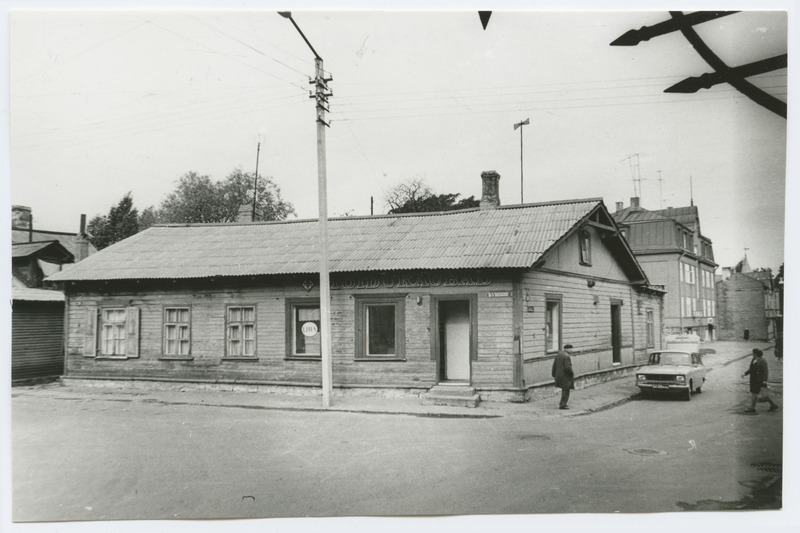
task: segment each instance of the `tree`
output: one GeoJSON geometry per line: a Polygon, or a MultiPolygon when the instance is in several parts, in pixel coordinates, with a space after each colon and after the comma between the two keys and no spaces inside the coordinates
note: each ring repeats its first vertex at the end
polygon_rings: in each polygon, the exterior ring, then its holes
{"type": "Polygon", "coordinates": [[[135,234],[139,231],[138,212],[134,206],[130,191],[119,202],[116,206],[112,207],[107,215],[103,216],[98,215],[91,219],[87,227],[90,242],[98,249],[102,249],[130,236],[135,234]]]}
{"type": "MultiPolygon", "coordinates": [[[[165,198],[158,209],[149,208],[145,211],[148,223],[191,223],[233,222],[237,220],[240,207],[244,205],[252,206],[254,185],[253,173],[245,173],[240,169],[236,169],[220,182],[215,182],[208,176],[190,172],[179,179],[176,189],[165,198]]],[[[256,208],[259,213],[258,220],[283,220],[295,212],[291,204],[282,200],[279,189],[271,178],[259,175],[256,200],[256,208]]]]}
{"type": "Polygon", "coordinates": [[[434,194],[421,178],[416,178],[402,182],[385,194],[385,201],[390,208],[389,214],[420,212],[434,212],[456,210],[478,207],[481,203],[472,196],[459,200],[460,193],[434,194]]]}

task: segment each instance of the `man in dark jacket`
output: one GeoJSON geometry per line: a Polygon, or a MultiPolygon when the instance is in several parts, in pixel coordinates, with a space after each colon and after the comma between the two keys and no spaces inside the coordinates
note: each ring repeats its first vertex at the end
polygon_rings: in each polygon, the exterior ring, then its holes
{"type": "Polygon", "coordinates": [[[562,391],[559,405],[559,409],[569,409],[567,404],[569,399],[571,389],[574,389],[574,376],[569,351],[574,347],[570,344],[566,344],[560,352],[559,351],[554,360],[551,374],[554,378],[556,387],[561,388],[562,391]]]}
{"type": "Polygon", "coordinates": [[[751,406],[744,411],[752,414],[756,412],[755,406],[759,402],[769,402],[770,406],[769,410],[773,411],[778,409],[778,405],[769,397],[766,391],[768,378],[768,366],[766,360],[763,359],[763,352],[756,348],[753,351],[753,358],[751,361],[749,369],[741,376],[744,377],[750,375],[751,406]],[[759,393],[764,389],[764,393],[759,399],[759,393]]]}

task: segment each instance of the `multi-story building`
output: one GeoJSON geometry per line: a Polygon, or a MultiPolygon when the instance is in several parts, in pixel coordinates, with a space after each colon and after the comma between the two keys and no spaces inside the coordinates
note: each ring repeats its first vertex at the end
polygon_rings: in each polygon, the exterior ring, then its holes
{"type": "Polygon", "coordinates": [[[777,279],[773,276],[770,268],[751,270],[746,257],[735,266],[722,268],[722,275],[717,278],[716,289],[718,304],[718,335],[721,340],[772,340],[778,338],[782,319],[782,313],[777,279]]]}
{"type": "Polygon", "coordinates": [[[705,340],[716,339],[715,326],[716,311],[715,268],[712,241],[701,233],[698,209],[695,205],[651,211],[640,207],[639,197],[633,197],[629,207],[623,207],[623,202],[617,202],[614,217],[638,261],[653,285],[662,286],[666,291],[663,314],[665,333],[695,333],[705,340]]]}

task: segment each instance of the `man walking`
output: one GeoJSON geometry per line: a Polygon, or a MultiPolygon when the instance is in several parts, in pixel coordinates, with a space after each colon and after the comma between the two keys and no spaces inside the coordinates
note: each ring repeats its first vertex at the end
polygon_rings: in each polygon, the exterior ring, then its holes
{"type": "Polygon", "coordinates": [[[741,377],[749,375],[750,379],[751,406],[744,411],[748,413],[756,413],[755,407],[758,402],[769,402],[770,406],[769,411],[777,410],[779,406],[769,397],[766,391],[768,378],[768,366],[766,360],[763,359],[763,353],[760,349],[754,348],[752,352],[753,354],[749,369],[741,377]],[[759,393],[764,390],[763,395],[759,399],[759,393]]]}
{"type": "Polygon", "coordinates": [[[559,409],[569,409],[568,404],[571,389],[574,389],[574,376],[569,351],[574,347],[570,344],[565,344],[562,351],[559,351],[554,360],[551,374],[554,378],[556,387],[561,388],[562,391],[559,405],[559,409]]]}

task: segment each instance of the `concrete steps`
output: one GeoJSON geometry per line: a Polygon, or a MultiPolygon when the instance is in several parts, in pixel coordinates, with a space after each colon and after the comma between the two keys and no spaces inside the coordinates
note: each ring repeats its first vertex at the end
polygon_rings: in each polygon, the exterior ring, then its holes
{"type": "Polygon", "coordinates": [[[477,407],[480,401],[480,395],[476,393],[476,389],[467,383],[450,382],[444,382],[434,386],[426,393],[421,396],[422,405],[441,405],[463,407],[477,407]]]}

